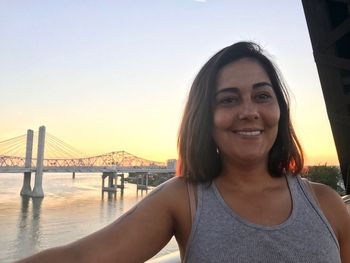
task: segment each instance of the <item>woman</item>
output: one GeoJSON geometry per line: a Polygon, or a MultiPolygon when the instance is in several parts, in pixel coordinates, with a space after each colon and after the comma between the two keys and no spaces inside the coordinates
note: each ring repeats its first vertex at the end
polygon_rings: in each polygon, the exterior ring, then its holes
{"type": "Polygon", "coordinates": [[[46,250],[22,262],[142,262],[154,255],[175,235],[183,262],[350,262],[350,234],[350,217],[340,197],[331,189],[323,185],[303,182],[297,175],[303,168],[303,155],[290,120],[287,94],[275,67],[255,43],[239,42],[220,51],[209,60],[199,72],[191,88],[180,129],[178,142],[180,160],[179,171],[181,175],[160,186],[128,212],[106,228],[67,246],[46,250]]]}

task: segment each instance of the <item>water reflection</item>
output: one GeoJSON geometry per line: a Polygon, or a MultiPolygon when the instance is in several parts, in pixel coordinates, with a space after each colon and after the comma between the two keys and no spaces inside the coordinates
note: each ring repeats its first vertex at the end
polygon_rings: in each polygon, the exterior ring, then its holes
{"type": "MultiPolygon", "coordinates": [[[[114,221],[139,201],[146,196],[147,192],[138,191],[135,184],[126,184],[123,194],[120,189],[115,193],[104,192],[101,197],[101,175],[77,176],[73,180],[65,174],[46,174],[45,181],[45,198],[32,198],[19,195],[18,185],[22,184],[22,174],[16,177],[12,174],[4,174],[0,179],[0,183],[4,189],[0,191],[0,263],[8,263],[30,255],[47,248],[67,244],[91,233],[114,221]]],[[[177,249],[175,240],[172,246],[177,249]]]]}
{"type": "Polygon", "coordinates": [[[142,198],[148,194],[148,189],[146,190],[137,190],[136,192],[136,196],[137,198],[141,197],[142,198]]]}
{"type": "Polygon", "coordinates": [[[41,227],[40,229],[41,223],[40,225],[41,207],[43,199],[44,198],[38,198],[33,197],[32,199],[31,197],[32,205],[32,223],[31,240],[34,244],[35,241],[36,245],[35,250],[36,250],[40,247],[41,231],[41,227]]]}
{"type": "Polygon", "coordinates": [[[120,207],[120,204],[122,201],[123,203],[123,191],[119,193],[117,192],[106,192],[102,191],[101,199],[100,214],[101,216],[109,218],[116,218],[117,216],[116,210],[118,203],[120,207]],[[105,195],[107,195],[107,200],[105,200],[105,195]],[[107,202],[107,206],[105,208],[105,206],[107,202]]]}
{"type": "MultiPolygon", "coordinates": [[[[104,201],[105,197],[106,194],[108,199],[108,201],[113,200],[117,200],[117,192],[108,192],[102,191],[101,200],[104,201]]],[[[103,204],[103,202],[100,203],[103,204]]]]}
{"type": "Polygon", "coordinates": [[[21,196],[21,211],[19,214],[17,225],[17,237],[15,243],[14,257],[22,257],[29,254],[27,252],[33,253],[39,249],[40,245],[40,236],[41,238],[40,229],[40,219],[41,207],[43,198],[33,198],[25,196],[21,196]]]}

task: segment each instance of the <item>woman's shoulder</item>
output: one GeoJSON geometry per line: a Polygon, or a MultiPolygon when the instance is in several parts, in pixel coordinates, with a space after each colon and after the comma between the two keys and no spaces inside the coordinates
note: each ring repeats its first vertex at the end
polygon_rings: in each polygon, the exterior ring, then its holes
{"type": "Polygon", "coordinates": [[[327,185],[320,183],[309,181],[309,180],[305,178],[301,178],[302,180],[313,196],[313,197],[317,199],[316,201],[321,207],[322,208],[326,208],[328,209],[334,207],[342,206],[344,205],[342,200],[340,196],[337,192],[327,185]]]}
{"type": "Polygon", "coordinates": [[[333,189],[325,184],[313,182],[309,181],[310,184],[321,206],[326,208],[329,209],[333,209],[337,210],[342,208],[345,207],[344,203],[342,199],[338,193],[333,189]]]}
{"type": "Polygon", "coordinates": [[[342,261],[349,262],[350,258],[350,254],[348,250],[350,243],[350,215],[344,202],[338,193],[330,187],[323,184],[317,183],[310,183],[313,189],[320,204],[320,207],[330,223],[336,235],[339,242],[342,261]]]}
{"type": "Polygon", "coordinates": [[[187,183],[186,178],[179,176],[174,176],[174,177],[168,180],[154,189],[152,192],[157,190],[160,189],[164,190],[163,192],[171,196],[174,194],[177,195],[183,193],[185,190],[186,192],[187,183]]]}
{"type": "Polygon", "coordinates": [[[187,196],[188,195],[187,188],[187,182],[185,178],[179,176],[175,176],[152,190],[147,197],[157,196],[157,199],[161,199],[168,207],[177,210],[182,204],[186,204],[187,196]]]}
{"type": "MultiPolygon", "coordinates": [[[[330,187],[326,185],[320,183],[310,182],[312,188],[320,205],[321,209],[327,218],[336,233],[337,237],[339,237],[344,233],[345,229],[350,227],[350,216],[344,202],[338,193],[330,187]]],[[[345,231],[349,232],[350,229],[345,231]]]]}

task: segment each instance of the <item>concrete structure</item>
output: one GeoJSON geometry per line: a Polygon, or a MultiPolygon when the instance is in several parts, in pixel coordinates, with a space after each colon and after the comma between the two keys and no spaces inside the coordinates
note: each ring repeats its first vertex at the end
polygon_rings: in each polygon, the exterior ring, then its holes
{"type": "Polygon", "coordinates": [[[44,156],[45,136],[45,126],[41,126],[39,129],[38,149],[37,154],[36,172],[35,175],[35,181],[33,190],[31,194],[32,197],[44,197],[44,194],[42,186],[42,182],[44,163],[44,156]]]}
{"type": "Polygon", "coordinates": [[[175,159],[171,159],[167,160],[167,168],[176,170],[177,160],[175,159]]]}
{"type": "Polygon", "coordinates": [[[142,173],[144,174],[139,174],[137,180],[137,191],[141,190],[142,191],[146,190],[145,191],[147,192],[149,188],[148,187],[149,181],[148,183],[149,177],[149,173],[142,173]]]}
{"type": "Polygon", "coordinates": [[[121,189],[122,194],[124,190],[124,175],[123,173],[111,172],[103,172],[102,177],[102,192],[116,192],[118,188],[121,189]],[[105,185],[105,179],[108,178],[108,183],[106,187],[105,185]],[[119,177],[120,181],[118,179],[119,177]]]}
{"type": "MultiPolygon", "coordinates": [[[[31,129],[27,130],[27,135],[26,150],[25,167],[27,168],[31,168],[32,160],[33,137],[33,130],[29,130],[31,129]]],[[[31,171],[27,171],[29,172],[24,172],[23,183],[23,185],[20,194],[24,196],[30,196],[31,194],[31,171]]]]}

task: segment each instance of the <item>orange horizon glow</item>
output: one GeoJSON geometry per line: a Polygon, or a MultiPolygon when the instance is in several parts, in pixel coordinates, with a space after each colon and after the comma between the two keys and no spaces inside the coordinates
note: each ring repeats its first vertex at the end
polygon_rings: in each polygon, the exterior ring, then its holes
{"type": "MultiPolygon", "coordinates": [[[[114,128],[110,130],[113,132],[106,132],[103,134],[79,134],[80,130],[76,134],[66,130],[62,129],[62,133],[57,131],[53,132],[50,130],[50,126],[46,126],[49,133],[53,134],[61,140],[82,152],[87,156],[94,156],[108,153],[114,151],[125,151],[138,157],[149,160],[160,162],[165,162],[169,159],[178,159],[177,146],[177,131],[160,135],[159,133],[150,133],[143,137],[137,137],[133,131],[122,134],[119,138],[113,135],[114,128]]],[[[305,166],[318,165],[333,165],[338,166],[339,162],[333,138],[329,126],[326,125],[319,133],[312,136],[307,133],[299,133],[299,138],[304,152],[305,166]]],[[[21,132],[14,133],[10,132],[1,134],[0,141],[6,140],[27,132],[24,128],[21,132]]]]}

